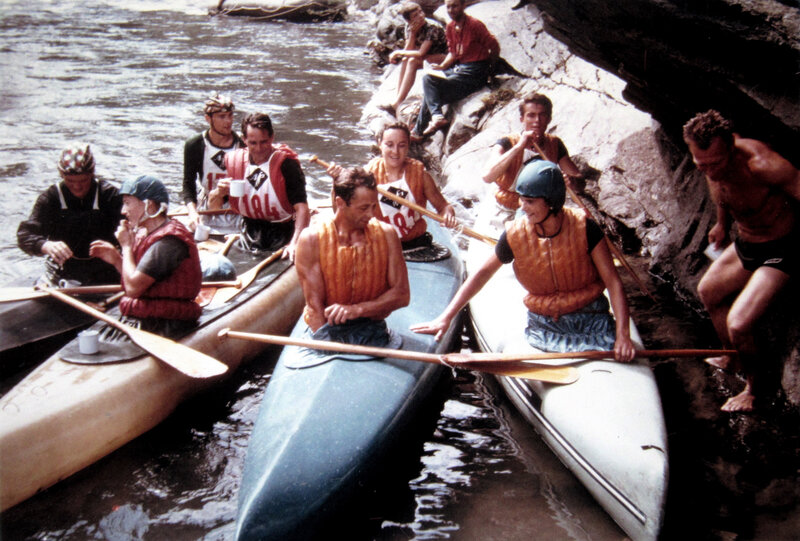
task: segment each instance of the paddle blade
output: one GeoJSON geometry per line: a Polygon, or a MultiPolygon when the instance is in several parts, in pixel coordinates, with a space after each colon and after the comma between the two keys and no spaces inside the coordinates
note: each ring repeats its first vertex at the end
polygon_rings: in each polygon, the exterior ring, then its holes
{"type": "Polygon", "coordinates": [[[191,377],[198,378],[207,378],[220,375],[228,371],[228,366],[205,354],[161,336],[138,329],[130,327],[127,333],[133,342],[146,351],[177,370],[191,377]]]}
{"type": "Polygon", "coordinates": [[[463,365],[464,369],[479,371],[501,376],[514,377],[548,383],[566,385],[576,382],[579,378],[578,368],[565,366],[551,367],[532,367],[523,363],[499,362],[473,362],[463,365]]]}

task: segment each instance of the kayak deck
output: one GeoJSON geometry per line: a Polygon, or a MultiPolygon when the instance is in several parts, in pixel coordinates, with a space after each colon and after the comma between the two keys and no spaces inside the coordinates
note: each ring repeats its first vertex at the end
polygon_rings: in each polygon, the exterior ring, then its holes
{"type": "MultiPolygon", "coordinates": [[[[240,491],[236,539],[307,539],[315,536],[348,500],[386,466],[384,460],[395,442],[401,439],[445,371],[441,365],[387,358],[360,360],[334,359],[312,367],[298,369],[288,368],[301,349],[288,345],[283,351],[266,391],[250,441],[240,491]]],[[[455,248],[450,245],[453,255],[447,260],[434,263],[408,263],[412,305],[392,313],[386,324],[404,339],[400,349],[429,352],[448,351],[456,335],[457,326],[439,343],[430,336],[412,333],[408,329],[411,324],[434,318],[443,309],[463,280],[463,269],[455,248]]],[[[293,337],[301,337],[306,329],[301,321],[293,331],[293,337]]],[[[433,235],[441,242],[441,230],[433,235]]]]}
{"type": "MultiPolygon", "coordinates": [[[[629,363],[602,361],[574,361],[581,377],[571,385],[555,385],[507,377],[497,377],[507,396],[563,463],[581,482],[618,525],[634,540],[656,539],[662,524],[668,474],[667,439],[659,392],[652,372],[646,362],[640,360],[629,363]]],[[[470,316],[478,345],[483,351],[499,353],[534,351],[526,342],[527,310],[522,302],[524,290],[515,277],[511,265],[504,265],[470,303],[470,316]]],[[[491,252],[491,248],[472,241],[467,254],[467,269],[474,272],[491,252]]],[[[631,322],[631,336],[637,349],[643,349],[636,327],[631,322]]]]}

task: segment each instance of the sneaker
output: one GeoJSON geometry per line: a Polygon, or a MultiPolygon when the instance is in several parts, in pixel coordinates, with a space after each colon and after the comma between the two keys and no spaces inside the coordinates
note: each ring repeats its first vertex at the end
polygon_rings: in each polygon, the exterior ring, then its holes
{"type": "Polygon", "coordinates": [[[423,133],[423,137],[424,136],[430,135],[443,128],[447,126],[449,122],[443,115],[437,114],[432,116],[431,122],[428,127],[423,133]]]}

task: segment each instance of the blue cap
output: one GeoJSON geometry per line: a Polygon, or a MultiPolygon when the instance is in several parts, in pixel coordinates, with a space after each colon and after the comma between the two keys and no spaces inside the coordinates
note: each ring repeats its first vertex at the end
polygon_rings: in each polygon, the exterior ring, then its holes
{"type": "Polygon", "coordinates": [[[120,195],[131,195],[143,201],[148,200],[154,201],[160,203],[169,204],[169,198],[168,192],[162,181],[155,177],[147,175],[143,175],[133,179],[125,180],[122,184],[120,191],[120,195]]]}
{"type": "Polygon", "coordinates": [[[556,164],[548,161],[537,160],[525,166],[519,175],[516,186],[517,193],[522,196],[532,198],[543,197],[553,212],[557,212],[563,207],[566,197],[566,188],[562,173],[556,164]]]}

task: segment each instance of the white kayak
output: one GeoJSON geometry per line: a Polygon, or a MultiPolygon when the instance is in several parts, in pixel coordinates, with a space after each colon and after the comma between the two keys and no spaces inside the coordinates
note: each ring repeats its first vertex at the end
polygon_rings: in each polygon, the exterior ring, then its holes
{"type": "MultiPolygon", "coordinates": [[[[579,369],[579,381],[569,385],[555,385],[502,376],[497,379],[514,405],[532,425],[565,466],[571,471],[628,536],[635,541],[657,539],[662,523],[668,476],[667,438],[660,397],[653,373],[646,361],[638,360],[628,364],[602,360],[570,362],[579,369]]],[[[501,353],[536,351],[526,341],[527,310],[522,302],[525,294],[510,264],[502,267],[470,302],[471,319],[478,345],[482,351],[501,353]]],[[[467,272],[475,272],[495,248],[473,239],[466,253],[467,272]]],[[[631,335],[637,349],[643,349],[638,331],[631,322],[631,335]]]]}

